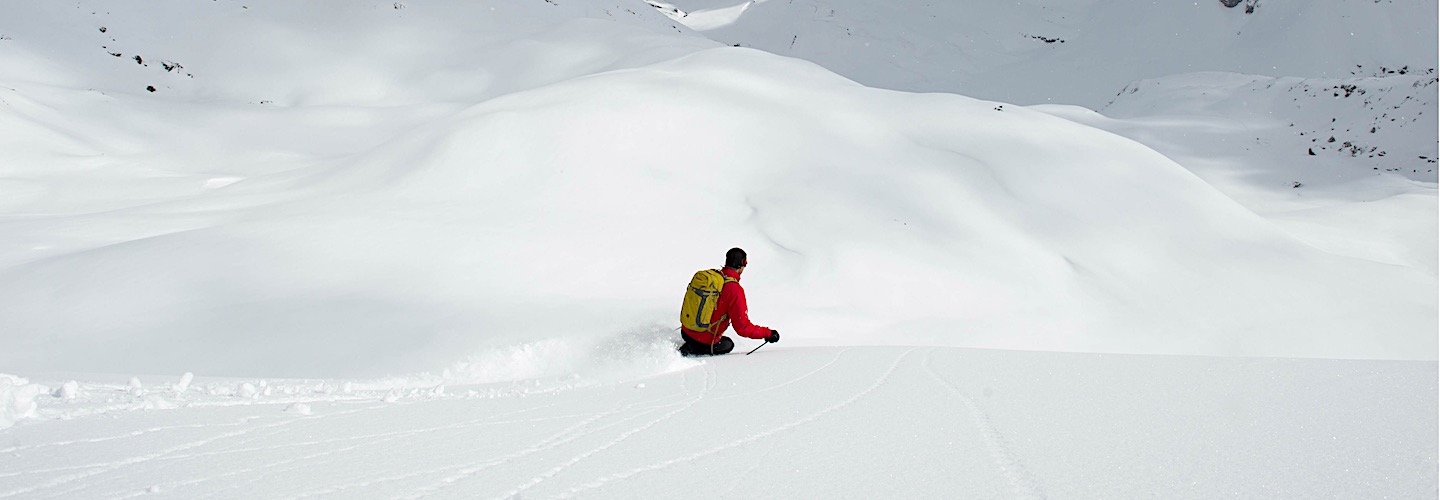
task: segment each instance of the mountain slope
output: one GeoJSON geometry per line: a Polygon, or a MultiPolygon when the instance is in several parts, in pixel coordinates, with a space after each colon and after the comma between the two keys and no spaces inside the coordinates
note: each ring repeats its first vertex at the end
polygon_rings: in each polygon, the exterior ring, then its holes
{"type": "Polygon", "coordinates": [[[678,21],[691,24],[713,39],[812,61],[865,85],[908,91],[949,92],[1020,104],[1071,104],[1097,109],[1132,81],[1207,70],[1285,77],[1349,77],[1356,68],[1422,71],[1436,68],[1436,4],[1413,0],[1375,2],[1350,0],[1256,5],[1251,13],[1213,0],[1186,3],[1152,2],[1026,0],[1017,2],[965,3],[906,0],[876,3],[859,0],[675,0],[660,10],[678,21]]]}
{"type": "MultiPolygon", "coordinates": [[[[538,2],[488,11],[483,3],[437,9],[313,6],[304,16],[277,4],[207,6],[238,26],[315,22],[311,29],[347,33],[357,18],[403,32],[464,29],[450,8],[489,12],[490,56],[464,59],[467,75],[506,75],[489,86],[430,87],[413,95],[401,81],[431,82],[403,65],[368,68],[385,76],[341,81],[288,76],[297,93],[276,104],[238,104],[245,89],[200,78],[190,92],[97,92],[59,78],[43,83],[8,75],[16,105],[5,108],[23,136],[65,138],[14,144],[6,185],[34,186],[32,194],[8,209],[0,273],[0,327],[7,369],[319,376],[365,375],[432,370],[470,354],[557,342],[574,348],[670,323],[679,281],[732,245],[751,250],[752,313],[758,322],[786,330],[790,342],[821,344],[891,343],[1146,353],[1402,358],[1433,358],[1436,295],[1432,274],[1319,250],[1289,235],[1154,151],[1121,137],[1035,111],[953,95],[910,94],[865,88],[812,64],[679,34],[656,13],[629,15],[623,3],[561,8],[538,2]],[[511,74],[521,54],[584,54],[511,74]]],[[[289,44],[256,44],[249,55],[255,77],[290,75],[289,44]]],[[[423,44],[393,46],[388,59],[445,68],[458,55],[423,44]]],[[[32,59],[90,58],[27,41],[19,30],[10,48],[32,59]]],[[[356,60],[341,54],[308,59],[320,71],[350,72],[356,60]]],[[[291,42],[318,55],[347,49],[302,39],[291,42]]],[[[229,59],[186,59],[186,69],[221,67],[229,59]]]]}

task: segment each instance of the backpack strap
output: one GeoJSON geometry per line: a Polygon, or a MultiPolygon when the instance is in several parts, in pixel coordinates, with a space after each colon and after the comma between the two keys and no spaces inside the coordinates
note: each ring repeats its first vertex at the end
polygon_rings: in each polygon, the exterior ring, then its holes
{"type": "MultiPolygon", "coordinates": [[[[713,336],[717,335],[713,331],[715,326],[727,320],[729,315],[722,313],[722,315],[711,322],[710,326],[707,332],[713,336]]],[[[727,275],[722,270],[715,270],[721,273],[724,283],[738,283],[738,280],[727,275]]],[[[709,344],[711,355],[715,355],[715,347],[718,343],[718,339],[716,342],[709,344]]],[[[717,297],[717,307],[718,305],[718,295],[717,297]]],[[[722,293],[723,291],[723,283],[722,285],[722,293]]]]}
{"type": "Polygon", "coordinates": [[[722,315],[710,323],[706,333],[710,333],[712,336],[717,334],[713,331],[716,326],[728,319],[728,315],[723,313],[722,315]]]}

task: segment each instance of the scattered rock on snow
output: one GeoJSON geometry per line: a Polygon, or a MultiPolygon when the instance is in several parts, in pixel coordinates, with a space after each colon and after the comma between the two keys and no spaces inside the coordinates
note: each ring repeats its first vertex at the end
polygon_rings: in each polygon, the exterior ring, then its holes
{"type": "Polygon", "coordinates": [[[1022,36],[1042,41],[1048,44],[1052,44],[1057,42],[1061,43],[1065,43],[1065,40],[1059,38],[1040,36],[1042,35],[1030,35],[1022,33],[1022,36]]]}

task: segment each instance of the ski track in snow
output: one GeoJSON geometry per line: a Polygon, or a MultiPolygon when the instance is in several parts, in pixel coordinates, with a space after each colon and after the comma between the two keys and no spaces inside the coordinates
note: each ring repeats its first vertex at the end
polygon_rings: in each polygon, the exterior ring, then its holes
{"type": "Polygon", "coordinates": [[[669,412],[659,418],[639,427],[623,433],[614,439],[598,447],[576,456],[521,485],[517,488],[499,497],[503,499],[516,497],[531,488],[553,477],[568,468],[594,455],[605,451],[624,441],[634,435],[644,431],[674,416],[691,408],[696,404],[705,399],[716,383],[717,378],[714,372],[714,368],[709,364],[703,364],[706,380],[699,394],[687,404],[682,407],[669,412]]]}
{"type": "MultiPolygon", "coordinates": [[[[248,435],[256,432],[285,427],[301,421],[312,420],[320,417],[303,417],[294,419],[286,419],[258,427],[241,429],[171,447],[157,452],[133,457],[117,461],[90,464],[49,470],[48,472],[61,472],[73,470],[88,470],[83,473],[61,477],[35,485],[5,492],[0,492],[0,498],[8,498],[38,493],[45,490],[80,481],[94,476],[117,471],[130,466],[164,458],[180,452],[197,448],[228,439],[248,435]]],[[[360,412],[371,408],[362,408],[338,413],[331,416],[360,412]]],[[[62,491],[58,496],[64,496],[90,485],[86,484],[80,488],[62,491]]],[[[47,472],[48,471],[26,471],[23,473],[47,472]]]]}
{"type": "MultiPolygon", "coordinates": [[[[407,498],[418,498],[436,493],[492,467],[566,444],[601,430],[625,423],[659,410],[678,407],[657,419],[624,433],[602,446],[572,458],[562,465],[537,476],[501,498],[515,496],[562,472],[567,468],[605,450],[690,408],[703,399],[713,399],[706,396],[715,384],[714,369],[706,364],[707,380],[701,395],[686,402],[645,406],[635,403],[607,413],[595,415],[542,441],[531,448],[505,457],[466,466],[453,466],[373,479],[365,482],[333,486],[299,494],[297,499],[336,493],[387,482],[401,481],[423,476],[460,470],[435,484],[421,489],[416,495],[407,498]],[[641,412],[613,424],[596,428],[584,433],[575,432],[603,419],[629,411],[641,412]]],[[[817,368],[783,383],[750,393],[716,398],[714,400],[742,397],[780,389],[802,381],[822,372],[835,364],[851,349],[847,348],[837,353],[834,358],[817,368]]],[[[392,435],[406,436],[439,430],[462,428],[481,423],[481,418],[473,421],[414,431],[407,431],[371,436],[359,436],[345,439],[372,439],[392,435]]],[[[563,415],[520,421],[503,421],[483,422],[487,425],[550,420],[580,417],[586,415],[563,415]]],[[[677,396],[668,396],[652,402],[663,401],[677,396]]],[[[324,442],[336,442],[344,439],[332,439],[324,442]]],[[[521,411],[532,411],[539,408],[533,408],[521,411]]]]}
{"type": "Polygon", "coordinates": [[[806,424],[849,405],[869,394],[886,383],[900,365],[903,360],[917,349],[912,348],[899,356],[881,377],[873,384],[850,398],[820,410],[794,422],[739,440],[705,451],[684,456],[609,476],[571,489],[559,495],[558,498],[573,498],[584,492],[601,487],[608,483],[626,479],[644,473],[659,470],[678,464],[692,461],[710,455],[758,441],[806,424]]]}
{"type": "Polygon", "coordinates": [[[1013,450],[1003,435],[994,425],[990,417],[977,402],[933,370],[930,366],[931,356],[935,351],[931,350],[926,355],[922,363],[925,372],[965,406],[975,427],[980,434],[993,460],[1010,485],[1017,498],[1031,500],[1042,500],[1046,498],[1043,490],[1022,461],[1013,450]]]}
{"type": "MultiPolygon", "coordinates": [[[[544,439],[527,449],[485,462],[455,467],[447,467],[429,471],[431,473],[447,472],[459,468],[458,472],[416,491],[411,495],[400,497],[413,500],[437,493],[475,476],[478,472],[537,453],[553,449],[594,433],[647,415],[654,408],[646,408],[635,414],[612,424],[581,432],[587,426],[604,419],[634,409],[641,402],[635,402],[614,410],[593,415],[544,439]]],[[[706,381],[700,396],[687,405],[635,430],[630,431],[600,449],[592,451],[546,474],[540,476],[504,497],[511,497],[553,475],[562,469],[592,454],[614,445],[628,437],[688,408],[703,398],[713,384],[713,368],[705,365],[706,381]]]]}
{"type": "MultiPolygon", "coordinates": [[[[254,418],[245,418],[238,422],[225,424],[190,424],[171,426],[163,426],[133,431],[119,435],[93,438],[51,442],[5,448],[0,448],[0,454],[16,453],[44,448],[67,446],[79,444],[90,444],[132,438],[171,430],[239,426],[247,424],[254,418]]],[[[0,474],[0,478],[16,476],[23,472],[5,472],[0,474]]]]}
{"type": "MultiPolygon", "coordinates": [[[[411,495],[399,498],[416,499],[438,493],[493,467],[512,462],[531,455],[557,448],[596,433],[647,415],[650,410],[643,410],[637,414],[625,417],[616,422],[584,430],[593,424],[612,416],[631,410],[635,404],[631,404],[616,410],[593,415],[542,440],[529,448],[495,459],[479,463],[454,465],[426,471],[422,475],[434,475],[459,470],[426,487],[421,488],[411,495]]],[[[412,474],[395,479],[404,479],[418,475],[412,474]]]]}
{"type": "MultiPolygon", "coordinates": [[[[500,425],[514,423],[525,423],[576,418],[584,415],[564,415],[518,420],[494,420],[500,418],[509,417],[556,406],[560,403],[549,404],[526,408],[498,415],[494,415],[453,424],[422,429],[416,432],[409,431],[393,433],[384,433],[377,435],[402,434],[393,438],[383,439],[384,443],[401,437],[444,430],[452,430],[468,428],[474,426],[500,425]]],[[[308,491],[297,494],[294,498],[306,498],[337,493],[348,490],[367,487],[388,482],[399,481],[450,471],[461,466],[418,471],[404,474],[380,477],[357,483],[351,483],[329,486],[321,489],[308,491]]]]}
{"type": "MultiPolygon", "coordinates": [[[[536,418],[499,420],[504,418],[553,407],[560,403],[551,403],[450,424],[400,431],[386,432],[327,439],[289,445],[284,447],[336,443],[358,440],[362,443],[294,460],[287,460],[249,471],[254,472],[299,461],[304,462],[313,459],[361,448],[365,446],[382,444],[410,437],[436,432],[465,429],[475,427],[571,419],[584,416],[579,414],[550,416],[536,418]]],[[[329,486],[321,489],[299,493],[294,497],[303,498],[336,493],[342,491],[393,481],[403,480],[431,474],[447,472],[463,466],[457,465],[451,467],[413,472],[407,474],[377,478],[367,481],[329,486]]],[[[252,477],[247,483],[230,487],[201,498],[213,497],[258,481],[259,477],[252,477]]],[[[277,449],[281,447],[251,449],[257,451],[264,449],[277,449]]],[[[287,468],[280,471],[291,471],[297,468],[287,468]]]]}
{"type": "MultiPolygon", "coordinates": [[[[483,462],[470,464],[460,464],[381,478],[361,483],[337,486],[324,491],[299,495],[304,497],[384,483],[403,480],[430,475],[447,474],[458,469],[459,472],[448,475],[437,482],[423,488],[413,495],[404,498],[420,498],[441,491],[459,481],[470,477],[484,470],[560,446],[616,424],[598,427],[589,431],[579,432],[597,421],[633,408],[633,403],[619,409],[599,414],[590,415],[579,422],[545,438],[528,448],[499,458],[483,462]]],[[[542,418],[512,422],[534,422],[558,419],[556,418],[542,418]]],[[[644,413],[622,419],[621,423],[637,417],[644,413]]],[[[568,415],[560,418],[576,418],[584,415],[568,415]]]]}
{"type": "MultiPolygon", "coordinates": [[[[234,476],[251,474],[299,462],[302,466],[281,468],[276,472],[286,472],[313,466],[312,460],[355,450],[370,445],[378,445],[426,433],[458,429],[478,425],[480,426],[553,419],[491,421],[486,419],[508,416],[531,410],[524,409],[496,416],[492,416],[449,425],[409,430],[361,435],[294,443],[276,447],[256,448],[234,451],[257,451],[358,441],[362,442],[349,446],[332,449],[309,455],[266,464],[260,467],[238,470],[217,476],[175,485],[176,486],[194,484],[211,479],[221,479],[234,476]]],[[[237,490],[262,480],[260,476],[251,476],[248,481],[211,492],[199,498],[210,498],[224,496],[227,492],[237,490]]],[[[301,493],[296,498],[324,493],[301,493]]],[[[348,488],[343,487],[330,488],[336,492],[348,488]]]]}
{"type": "Polygon", "coordinates": [[[779,389],[804,380],[821,372],[834,365],[846,353],[853,349],[853,347],[847,347],[836,354],[832,360],[817,368],[800,376],[780,384],[751,392],[729,396],[722,396],[713,399],[715,400],[721,400],[751,396],[779,389]]]}
{"type": "MultiPolygon", "coordinates": [[[[159,485],[162,491],[181,486],[189,486],[232,477],[250,475],[250,480],[226,487],[213,490],[196,498],[200,499],[221,497],[230,492],[238,490],[262,480],[264,476],[254,476],[255,473],[300,462],[301,467],[283,468],[279,471],[288,471],[311,466],[313,460],[357,449],[368,444],[377,444],[395,440],[405,436],[394,436],[389,438],[376,441],[367,441],[346,447],[330,449],[307,455],[289,458],[274,462],[269,462],[259,467],[241,468],[224,473],[191,480],[159,485]]],[[[125,499],[149,494],[145,491],[141,491],[115,498],[125,499]]],[[[310,444],[342,440],[324,440],[311,442],[310,444]]],[[[186,459],[199,457],[195,456],[177,457],[186,459]]],[[[279,449],[279,447],[268,449],[279,449]]],[[[300,446],[306,443],[295,445],[300,446]]]]}

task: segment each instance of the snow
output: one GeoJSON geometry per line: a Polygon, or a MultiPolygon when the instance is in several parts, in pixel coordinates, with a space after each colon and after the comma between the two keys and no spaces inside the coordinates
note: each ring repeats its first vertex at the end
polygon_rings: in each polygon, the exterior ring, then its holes
{"type": "Polygon", "coordinates": [[[173,388],[174,392],[178,394],[183,394],[188,391],[194,378],[194,374],[190,372],[185,372],[180,378],[173,388]]]}
{"type": "Polygon", "coordinates": [[[793,2],[583,0],[387,2],[247,0],[9,4],[0,25],[0,369],[0,421],[0,498],[61,497],[856,497],[1425,497],[1437,492],[1437,279],[1435,3],[1328,1],[1228,9],[1218,4],[1024,1],[985,4],[798,0],[793,2]],[[751,252],[744,280],[754,321],[785,331],[785,341],[750,355],[689,359],[676,355],[675,311],[682,281],[736,245],[751,252]]]}
{"type": "Polygon", "coordinates": [[[1436,69],[1437,4],[1425,0],[1280,2],[1258,5],[1252,15],[1212,0],[1189,2],[1111,2],[1095,0],[1023,0],[974,4],[965,2],[831,0],[759,1],[727,0],[673,0],[669,3],[690,16],[671,15],[680,23],[692,24],[695,12],[727,11],[746,6],[740,15],[717,27],[704,15],[694,27],[715,40],[813,61],[839,74],[869,86],[917,92],[953,92],[978,98],[1023,104],[1075,104],[1097,110],[1133,81],[1206,71],[1217,71],[1278,77],[1344,78],[1361,65],[1367,70],[1436,69]]]}
{"type": "Polygon", "coordinates": [[[38,406],[36,397],[48,391],[42,386],[30,383],[27,379],[8,374],[0,373],[0,429],[12,426],[18,420],[26,418],[35,418],[38,406]]]}
{"type": "Polygon", "coordinates": [[[79,387],[78,381],[71,380],[63,383],[59,388],[55,389],[52,393],[54,397],[67,400],[72,400],[76,398],[79,387]]]}
{"type": "Polygon", "coordinates": [[[256,397],[259,393],[255,386],[248,382],[243,382],[235,389],[235,396],[244,399],[250,399],[256,397]]]}
{"type": "MultiPolygon", "coordinates": [[[[582,498],[800,496],[1036,498],[1265,496],[1281,498],[1423,496],[1435,491],[1436,387],[1434,362],[1366,361],[1107,355],[913,347],[797,347],[776,344],[754,354],[705,360],[691,369],[643,378],[643,391],[624,383],[533,391],[520,382],[471,385],[381,403],[376,389],[357,389],[357,395],[303,393],[238,404],[226,396],[189,395],[178,410],[105,412],[106,418],[83,417],[12,427],[0,445],[0,495],[8,497],[123,497],[156,487],[166,496],[482,498],[582,498]]],[[[41,406],[41,416],[100,411],[105,387],[95,385],[73,404],[41,406]]],[[[274,381],[279,386],[313,387],[316,381],[274,381]]],[[[199,376],[197,384],[233,384],[199,376]]]]}
{"type": "MultiPolygon", "coordinates": [[[[146,198],[57,209],[58,195],[15,212],[0,294],[13,307],[0,311],[7,332],[50,331],[48,337],[18,334],[0,360],[18,370],[201,372],[299,377],[374,376],[437,369],[467,352],[483,356],[516,348],[523,368],[492,366],[505,376],[536,377],[518,370],[576,370],[595,339],[629,336],[672,321],[676,277],[716,263],[717,248],[748,247],[753,257],[751,310],[761,324],[798,325],[786,338],[815,344],[910,343],[1002,348],[1181,354],[1411,358],[1435,349],[1435,276],[1323,251],[1277,228],[1155,150],[1118,136],[1030,110],[948,94],[909,94],[865,88],[812,64],[678,35],[666,61],[594,67],[599,72],[575,79],[590,59],[559,66],[539,87],[497,96],[479,90],[474,105],[419,113],[398,88],[362,108],[337,104],[356,96],[288,101],[273,114],[258,105],[115,93],[90,108],[56,115],[155,114],[157,132],[132,141],[183,145],[210,159],[225,155],[188,140],[195,116],[245,112],[247,122],[288,127],[296,113],[319,113],[342,125],[323,134],[347,135],[354,125],[390,121],[362,133],[391,135],[344,153],[325,143],[301,151],[293,140],[237,135],[257,147],[220,163],[166,149],[102,152],[95,167],[123,179],[105,184],[146,198]],[[204,190],[218,168],[248,179],[220,189],[204,190]],[[574,275],[581,270],[604,296],[576,287],[574,275]],[[52,241],[57,223],[67,227],[68,243],[52,241]],[[146,102],[164,98],[162,111],[146,111],[146,102]],[[677,239],[689,226],[704,233],[677,239]]],[[[550,37],[575,37],[566,27],[603,34],[599,59],[662,36],[631,25],[585,18],[563,20],[550,37]]],[[[23,170],[14,176],[64,191],[76,174],[23,170]]],[[[275,78],[316,84],[287,64],[274,65],[275,78]]],[[[190,91],[220,98],[240,90],[219,84],[190,91]]],[[[37,86],[37,94],[65,105],[61,89],[37,86]]],[[[203,141],[219,142],[234,125],[219,125],[203,141]]],[[[468,71],[487,74],[498,69],[482,61],[468,71]]],[[[194,72],[208,68],[204,59],[185,63],[194,72]]]]}

